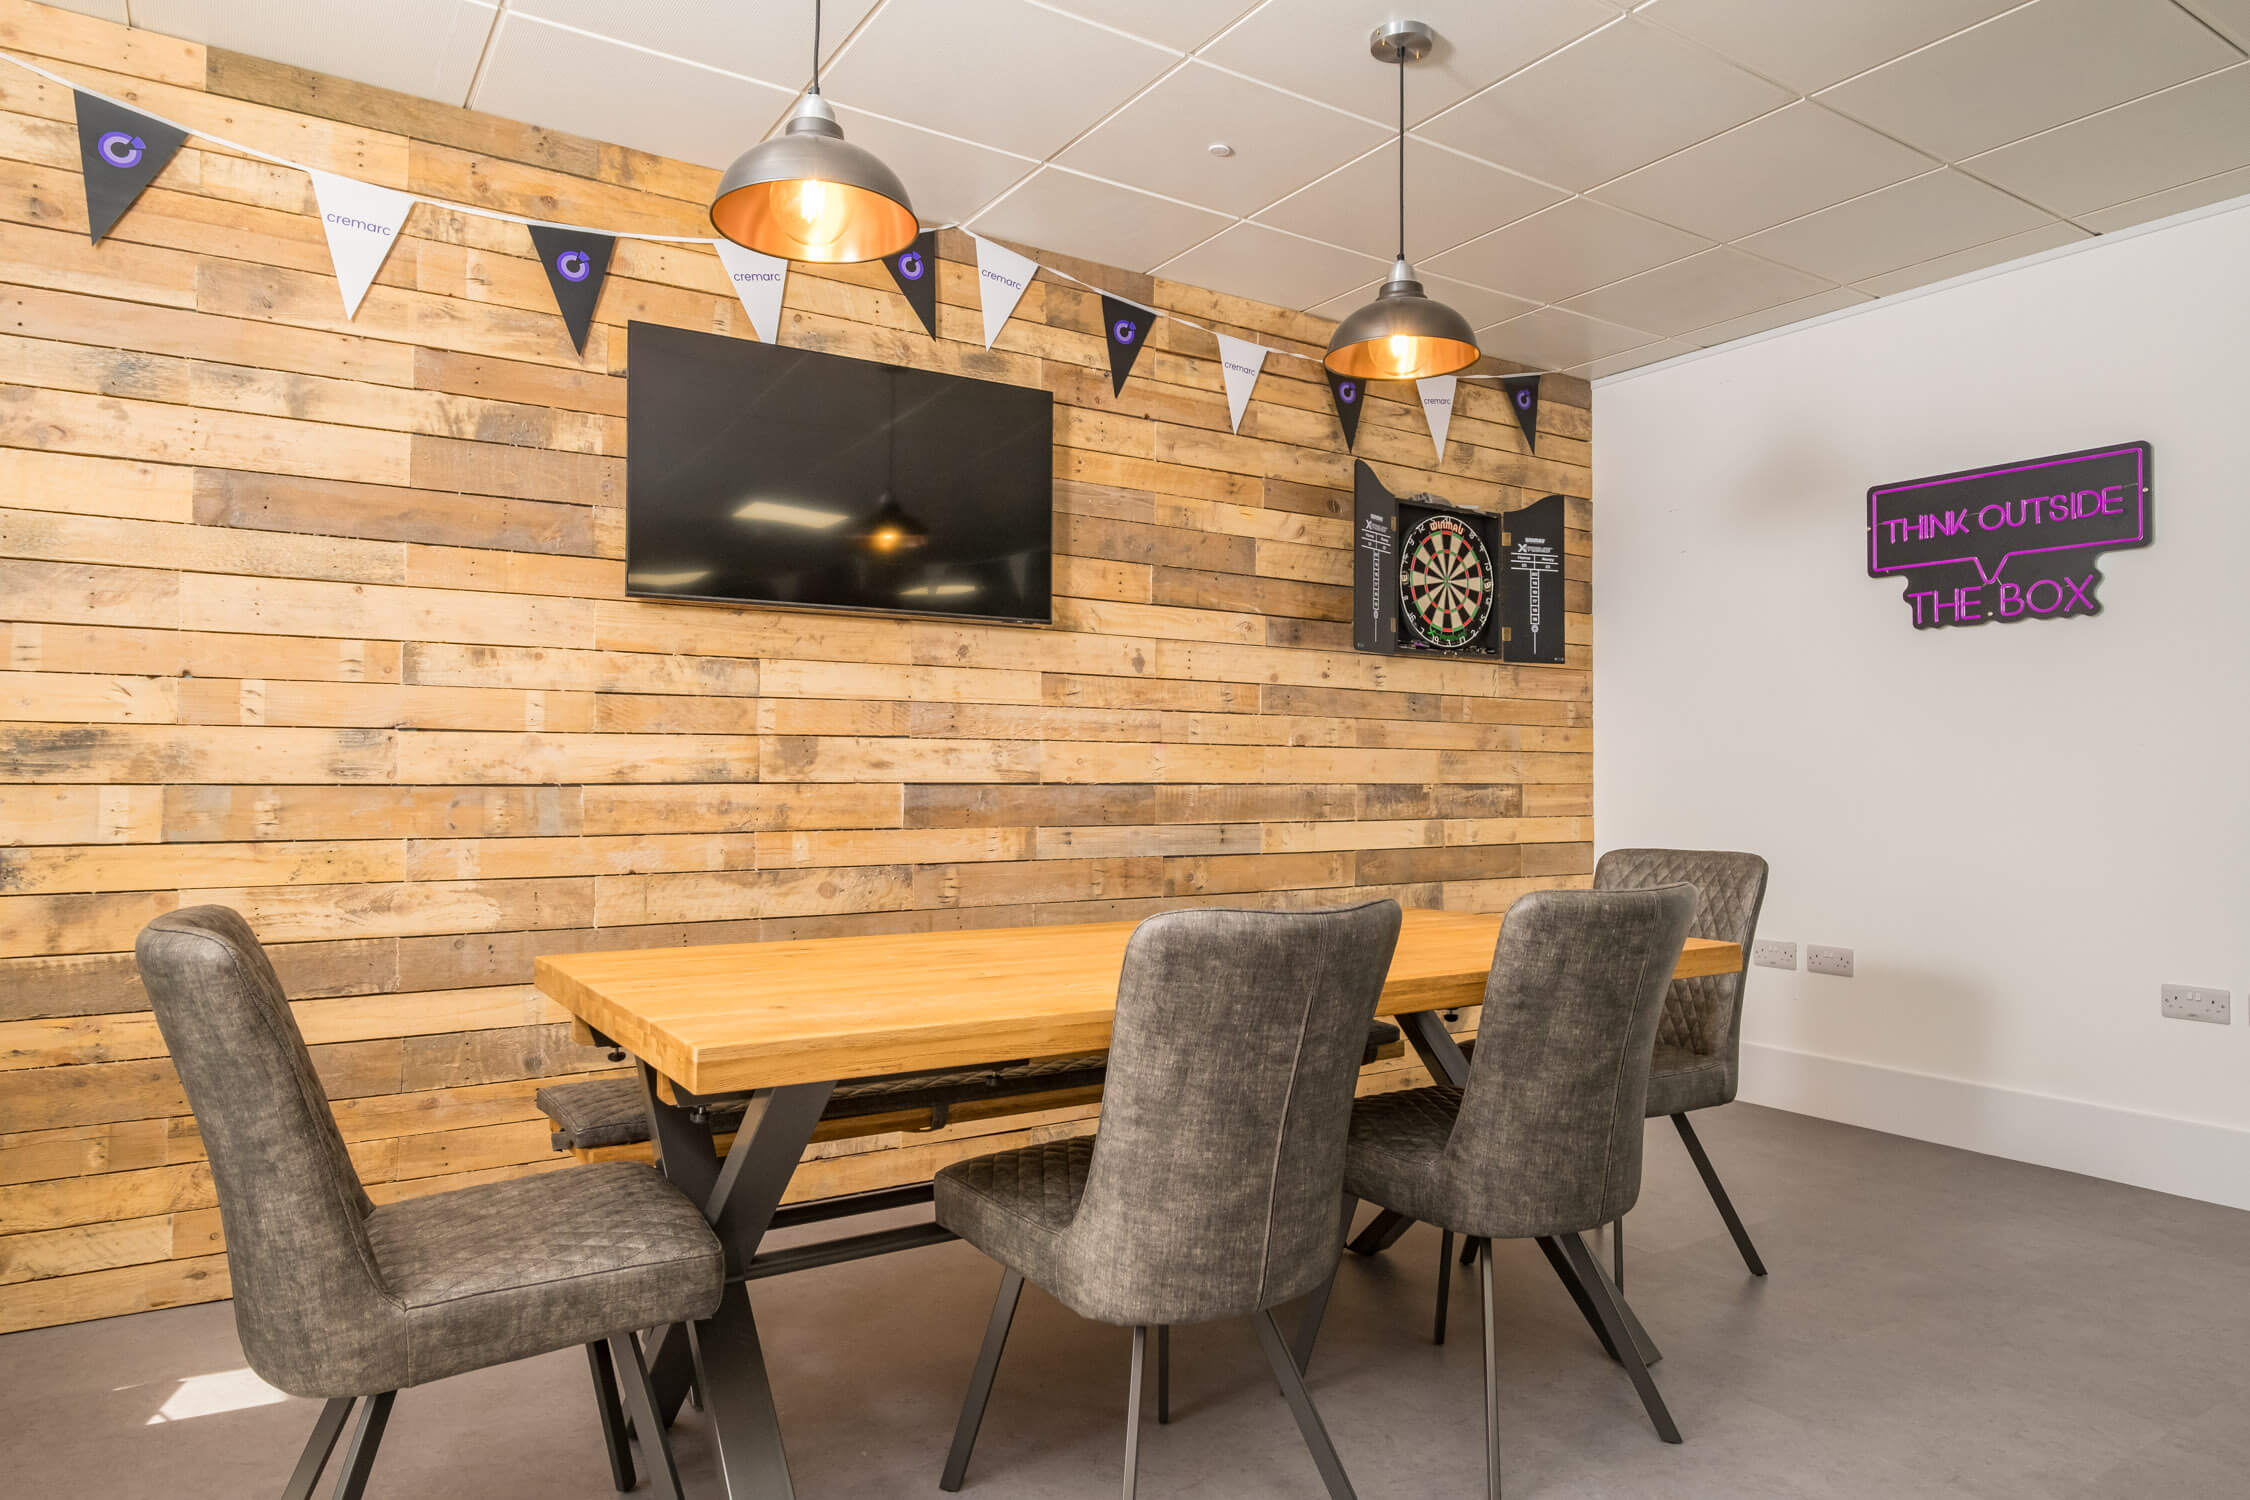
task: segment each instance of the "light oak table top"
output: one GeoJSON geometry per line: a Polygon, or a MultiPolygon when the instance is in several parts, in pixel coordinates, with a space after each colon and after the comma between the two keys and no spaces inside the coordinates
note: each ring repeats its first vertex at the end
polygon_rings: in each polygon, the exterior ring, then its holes
{"type": "MultiPolygon", "coordinates": [[[[587,1028],[611,1040],[690,1094],[709,1094],[1001,1060],[1104,1050],[1108,1045],[1124,949],[1135,922],[879,935],[545,956],[536,961],[535,984],[587,1028]]],[[[1409,909],[1377,1015],[1455,1008],[1480,1004],[1501,923],[1500,916],[1409,909]]],[[[1743,960],[1738,944],[1690,938],[1674,977],[1697,977],[1740,971],[1743,960]]]]}

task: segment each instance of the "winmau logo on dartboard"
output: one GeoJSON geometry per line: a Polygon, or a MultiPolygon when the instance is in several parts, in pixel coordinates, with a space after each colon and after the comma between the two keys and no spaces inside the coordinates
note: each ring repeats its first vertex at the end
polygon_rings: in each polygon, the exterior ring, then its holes
{"type": "Polygon", "coordinates": [[[590,273],[591,267],[590,259],[585,252],[578,250],[567,250],[558,256],[556,266],[558,273],[565,279],[574,283],[584,281],[590,273]]]}
{"type": "Polygon", "coordinates": [[[147,147],[142,139],[121,131],[111,131],[101,136],[97,142],[97,152],[108,164],[121,169],[133,167],[143,159],[147,147]]]}

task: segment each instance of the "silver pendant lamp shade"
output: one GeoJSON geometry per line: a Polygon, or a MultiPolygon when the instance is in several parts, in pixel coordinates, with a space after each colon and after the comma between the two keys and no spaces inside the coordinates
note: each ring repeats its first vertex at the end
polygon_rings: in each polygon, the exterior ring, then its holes
{"type": "Polygon", "coordinates": [[[1459,372],[1481,357],[1471,326],[1456,310],[1427,296],[1404,250],[1405,64],[1426,56],[1434,44],[1435,34],[1425,23],[1406,21],[1380,27],[1371,37],[1370,50],[1377,59],[1399,66],[1400,125],[1399,130],[1399,255],[1376,299],[1351,313],[1336,327],[1323,363],[1340,376],[1366,380],[1412,380],[1459,372]]]}
{"type": "Polygon", "coordinates": [[[872,153],[845,140],[833,110],[819,92],[819,6],[815,2],[813,83],[779,136],[756,145],[737,159],[723,175],[710,212],[713,225],[728,240],[765,254],[798,261],[836,263],[876,260],[910,247],[921,230],[901,180],[872,153]]]}

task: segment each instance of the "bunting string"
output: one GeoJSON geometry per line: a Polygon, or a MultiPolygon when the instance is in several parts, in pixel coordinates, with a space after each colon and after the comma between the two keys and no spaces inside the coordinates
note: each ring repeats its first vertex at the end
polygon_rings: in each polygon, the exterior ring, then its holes
{"type": "MultiPolygon", "coordinates": [[[[204,129],[169,120],[2,51],[1,61],[72,91],[78,103],[81,146],[87,164],[89,223],[97,242],[188,138],[307,175],[312,179],[347,310],[353,316],[413,204],[527,227],[573,341],[582,352],[615,240],[714,247],[758,337],[778,342],[780,305],[789,262],[764,256],[717,237],[590,227],[392,189],[326,171],[204,129]],[[97,159],[125,174],[98,187],[92,174],[97,159]]],[[[1154,322],[1164,317],[1216,339],[1231,424],[1237,432],[1264,362],[1274,355],[1322,366],[1321,357],[1259,344],[1175,313],[1151,309],[966,229],[974,243],[988,349],[1039,271],[1100,296],[1114,389],[1120,393],[1154,322]]],[[[1455,379],[1500,381],[1529,446],[1534,446],[1539,377],[1551,370],[1504,375],[1468,374],[1417,382],[1441,460],[1455,379]]],[[[961,224],[926,225],[914,245],[883,262],[926,330],[935,337],[936,233],[961,224]]],[[[1349,449],[1356,442],[1360,382],[1329,376],[1328,386],[1349,449]]]]}

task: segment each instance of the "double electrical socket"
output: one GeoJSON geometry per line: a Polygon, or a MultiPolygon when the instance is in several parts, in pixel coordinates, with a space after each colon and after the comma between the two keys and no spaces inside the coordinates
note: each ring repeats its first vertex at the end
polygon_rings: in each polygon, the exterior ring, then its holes
{"type": "Polygon", "coordinates": [[[1766,939],[1753,942],[1751,962],[1756,966],[1795,971],[1799,965],[1796,942],[1766,939]]]}
{"type": "Polygon", "coordinates": [[[2228,990],[2166,983],[2161,988],[2162,1015],[2166,1018],[2204,1022],[2223,1026],[2231,1024],[2231,998],[2228,990]]]}

